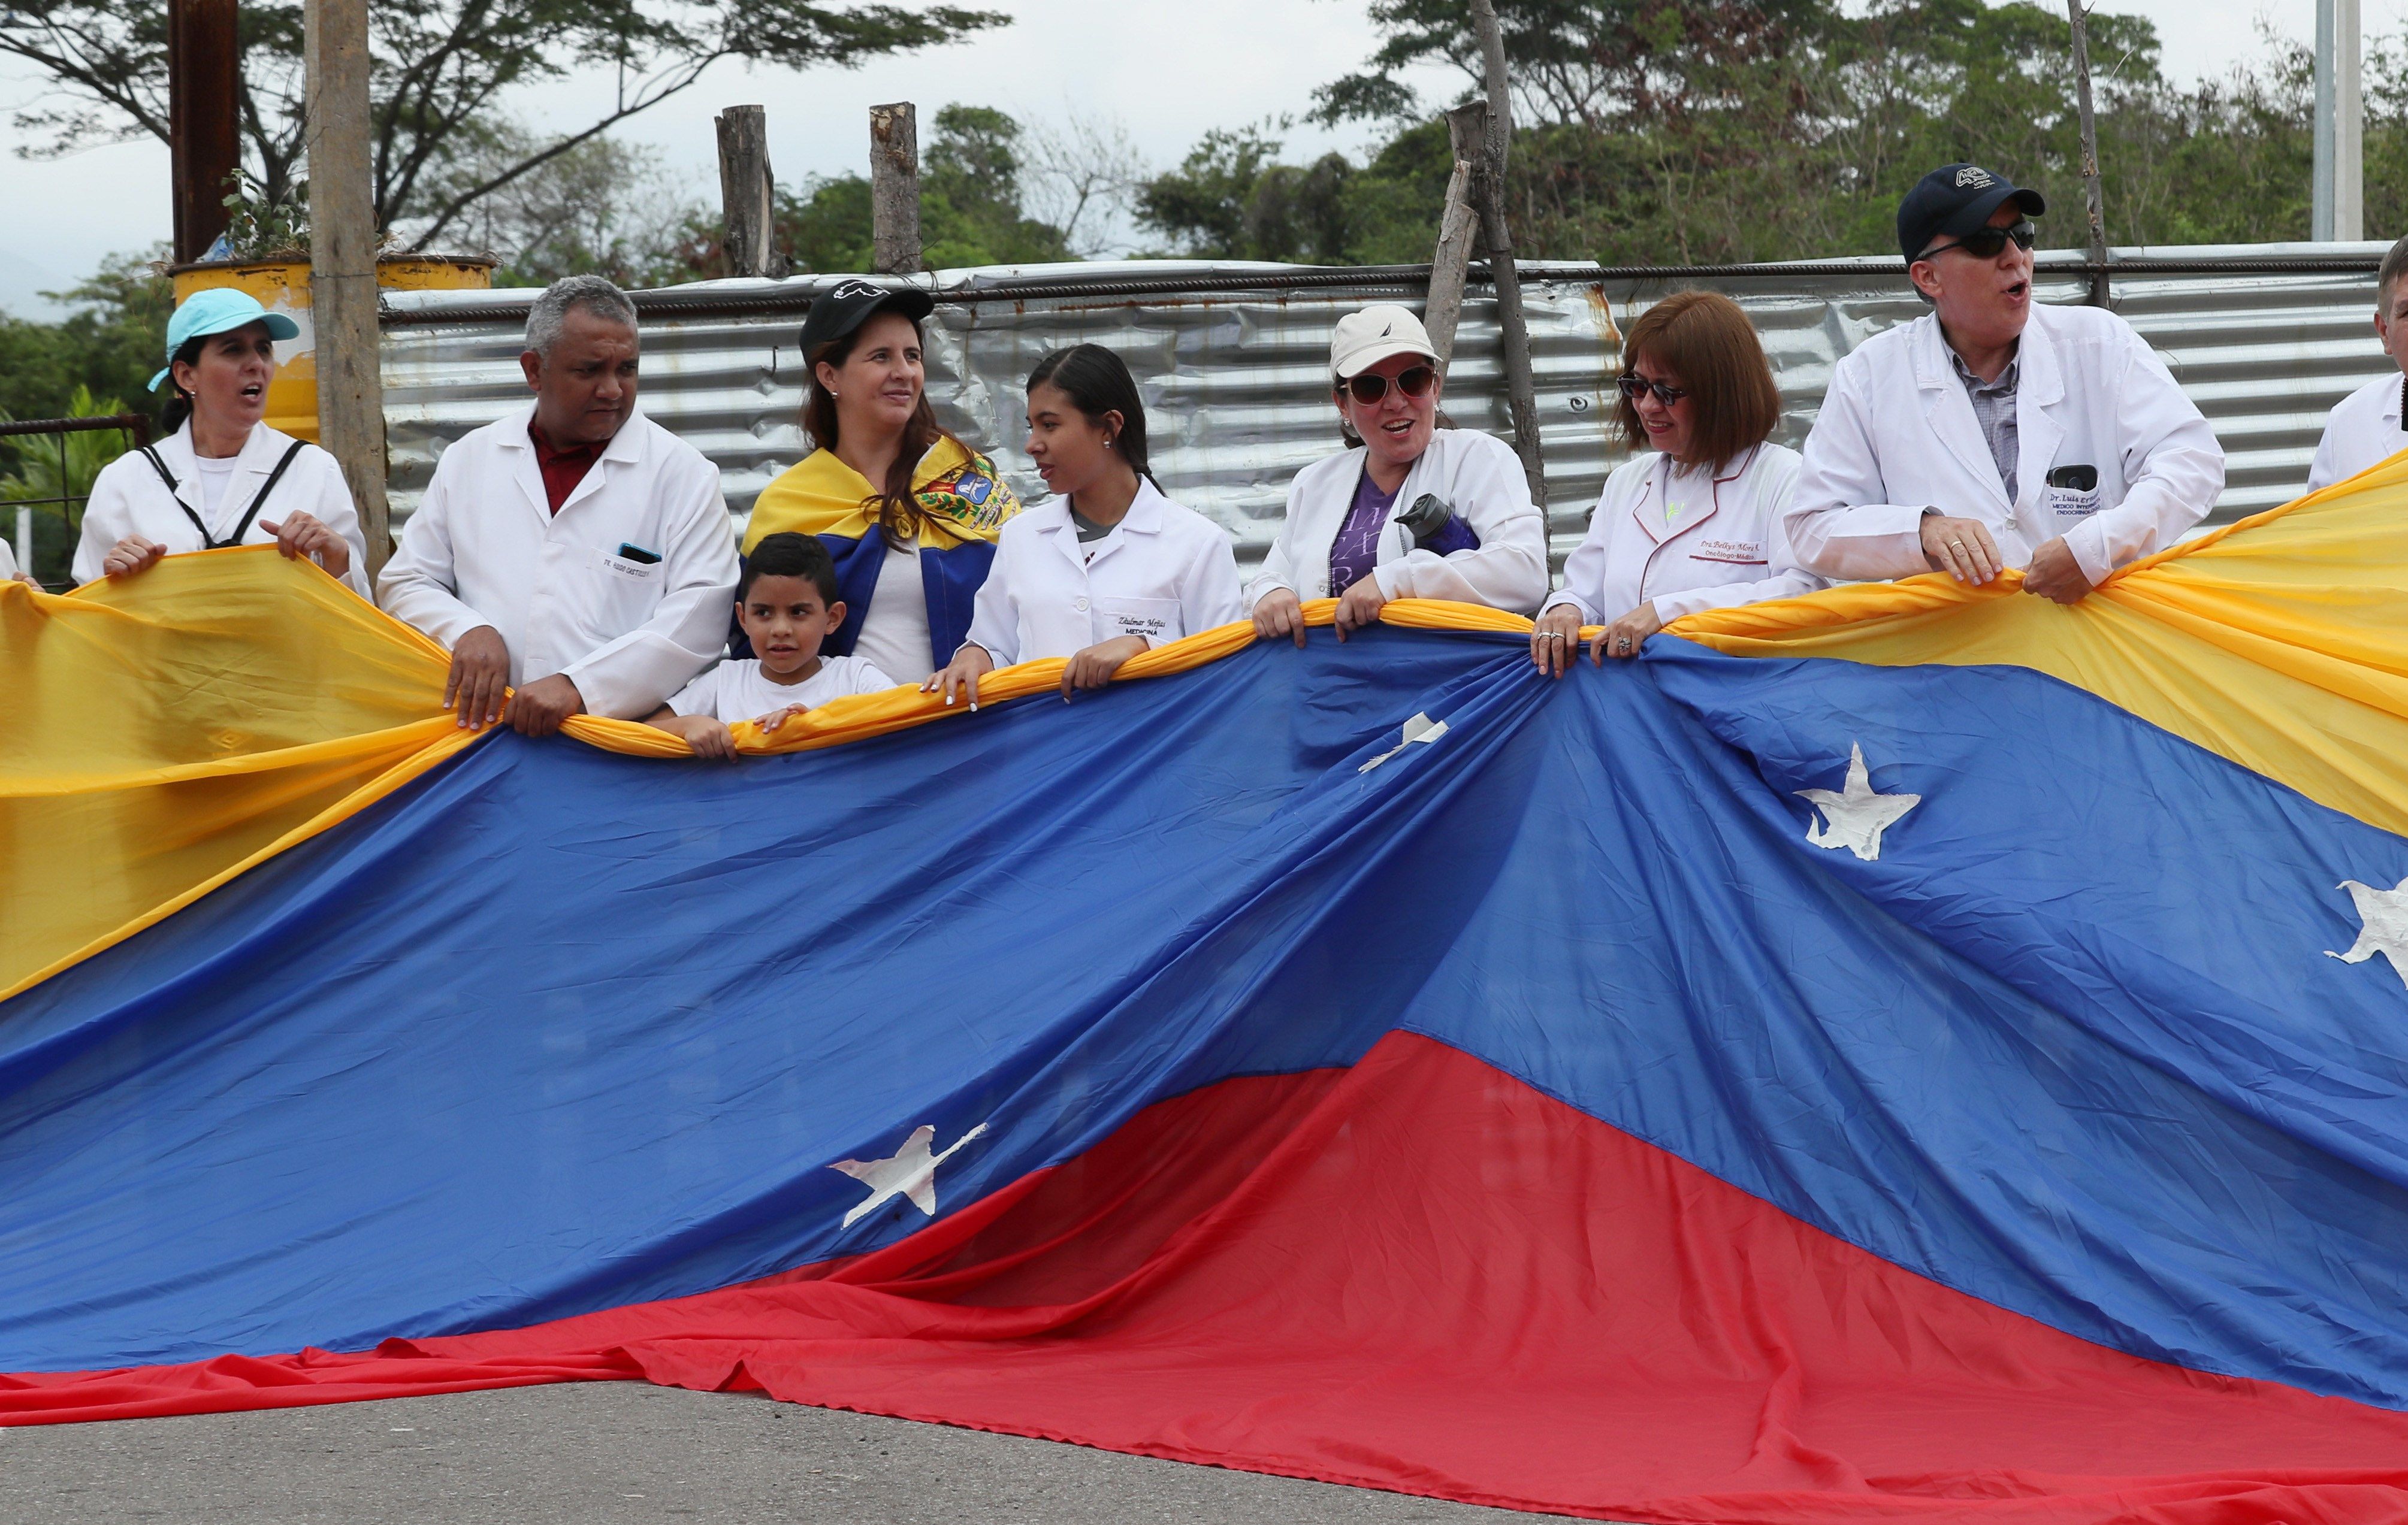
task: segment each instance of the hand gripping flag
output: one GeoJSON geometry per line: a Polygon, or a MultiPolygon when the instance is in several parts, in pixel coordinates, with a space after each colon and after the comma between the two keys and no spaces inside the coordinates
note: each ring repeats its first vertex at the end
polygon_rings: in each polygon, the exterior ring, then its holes
{"type": "Polygon", "coordinates": [[[1240,625],[1141,655],[1109,691],[1061,703],[1056,663],[996,674],[976,717],[908,691],[839,701],[710,766],[662,732],[587,719],[551,741],[465,736],[436,713],[443,660],[308,568],[255,549],[206,552],[62,599],[0,587],[0,661],[20,717],[0,734],[0,1423],[195,1412],[563,1380],[648,1379],[1069,1440],[1147,1454],[1627,1521],[2383,1521],[2408,1513],[2408,467],[2390,465],[2124,574],[2074,607],[1927,578],[1692,618],[1630,662],[1541,678],[1512,616],[1400,602],[1362,639],[1258,646],[1240,625]]]}

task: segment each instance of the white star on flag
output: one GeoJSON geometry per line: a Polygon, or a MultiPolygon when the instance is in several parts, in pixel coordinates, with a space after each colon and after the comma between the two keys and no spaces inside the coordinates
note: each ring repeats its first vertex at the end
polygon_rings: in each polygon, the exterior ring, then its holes
{"type": "Polygon", "coordinates": [[[1398,745],[1369,760],[1358,768],[1358,773],[1368,773],[1405,750],[1410,745],[1433,743],[1448,732],[1448,724],[1445,720],[1431,721],[1426,713],[1418,712],[1404,722],[1401,728],[1402,738],[1398,745]]]}
{"type": "Polygon", "coordinates": [[[1811,817],[1806,840],[1813,846],[1828,848],[1846,848],[1866,862],[1879,859],[1882,834],[1921,802],[1922,795],[1911,793],[1881,794],[1872,791],[1860,746],[1852,743],[1850,762],[1842,791],[1813,789],[1792,791],[1819,809],[1828,825],[1818,827],[1811,817]]]}
{"type": "Polygon", "coordinates": [[[924,1214],[933,1218],[937,1207],[934,1176],[937,1165],[988,1130],[982,1121],[944,1150],[932,1155],[930,1147],[936,1133],[933,1126],[924,1124],[915,1129],[892,1158],[866,1162],[849,1159],[832,1163],[829,1168],[849,1175],[871,1188],[871,1197],[848,1211],[840,1225],[847,1228],[894,1196],[903,1195],[924,1214]]]}
{"type": "Polygon", "coordinates": [[[2408,986],[2408,877],[2392,890],[2385,891],[2350,879],[2337,887],[2349,891],[2362,924],[2357,942],[2345,952],[2328,951],[2327,955],[2353,963],[2365,962],[2380,951],[2408,986]]]}

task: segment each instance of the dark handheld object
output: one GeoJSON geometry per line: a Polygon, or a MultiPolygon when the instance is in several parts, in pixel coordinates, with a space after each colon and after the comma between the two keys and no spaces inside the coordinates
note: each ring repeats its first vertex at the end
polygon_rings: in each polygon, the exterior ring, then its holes
{"type": "Polygon", "coordinates": [[[658,553],[631,543],[622,543],[617,554],[623,559],[640,564],[655,564],[661,562],[662,556],[658,553]]]}
{"type": "Polygon", "coordinates": [[[2048,487],[2084,492],[2095,491],[2099,484],[2099,474],[2096,465],[2084,463],[2059,466],[2051,469],[2044,479],[2048,487]]]}
{"type": "Polygon", "coordinates": [[[1396,520],[1411,538],[1411,548],[1426,549],[1441,555],[1480,547],[1478,534],[1444,502],[1432,493],[1423,493],[1396,520]]]}

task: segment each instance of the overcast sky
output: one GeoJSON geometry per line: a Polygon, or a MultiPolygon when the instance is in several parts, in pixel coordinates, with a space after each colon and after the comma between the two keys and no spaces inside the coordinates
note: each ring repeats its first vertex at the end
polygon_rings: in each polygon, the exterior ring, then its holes
{"type": "MultiPolygon", "coordinates": [[[[1089,0],[988,0],[1016,21],[970,44],[845,69],[799,74],[724,66],[688,93],[628,124],[622,136],[658,147],[671,168],[716,195],[714,113],[727,105],[759,103],[767,107],[773,164],[783,181],[866,168],[867,106],[902,98],[919,103],[924,127],[939,106],[955,101],[999,106],[1026,121],[1060,121],[1071,114],[1117,121],[1153,165],[1173,164],[1203,131],[1305,110],[1315,86],[1358,66],[1372,46],[1359,0],[1124,0],[1107,8],[1089,0]]],[[[169,235],[166,150],[148,140],[85,151],[63,162],[33,163],[0,154],[0,307],[36,311],[35,291],[71,283],[112,251],[138,249],[169,235]]],[[[2184,80],[2224,70],[2257,49],[2254,22],[2262,15],[2300,37],[2313,36],[2314,0],[2100,0],[2107,9],[2137,11],[2157,21],[2169,75],[2184,80]]],[[[530,119],[566,120],[595,85],[582,81],[530,92],[512,105],[530,119]]],[[[1365,133],[1291,131],[1290,151],[1362,148],[1365,133]]],[[[0,106],[22,106],[42,84],[21,65],[0,64],[0,106]]],[[[2408,0],[2366,0],[2363,22],[2369,35],[2400,29],[2408,0]]],[[[1453,73],[1433,70],[1412,80],[1433,97],[1453,94],[1453,73]]]]}

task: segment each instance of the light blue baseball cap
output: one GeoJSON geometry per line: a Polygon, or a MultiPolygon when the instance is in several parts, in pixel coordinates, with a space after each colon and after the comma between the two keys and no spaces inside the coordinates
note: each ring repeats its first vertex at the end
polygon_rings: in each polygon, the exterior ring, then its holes
{"type": "MultiPolygon", "coordinates": [[[[210,288],[194,292],[175,309],[166,332],[165,353],[170,361],[188,341],[265,321],[273,339],[289,340],[298,337],[298,326],[289,316],[265,309],[251,294],[233,288],[210,288]]],[[[150,381],[148,390],[155,392],[171,373],[164,366],[150,381]]]]}

